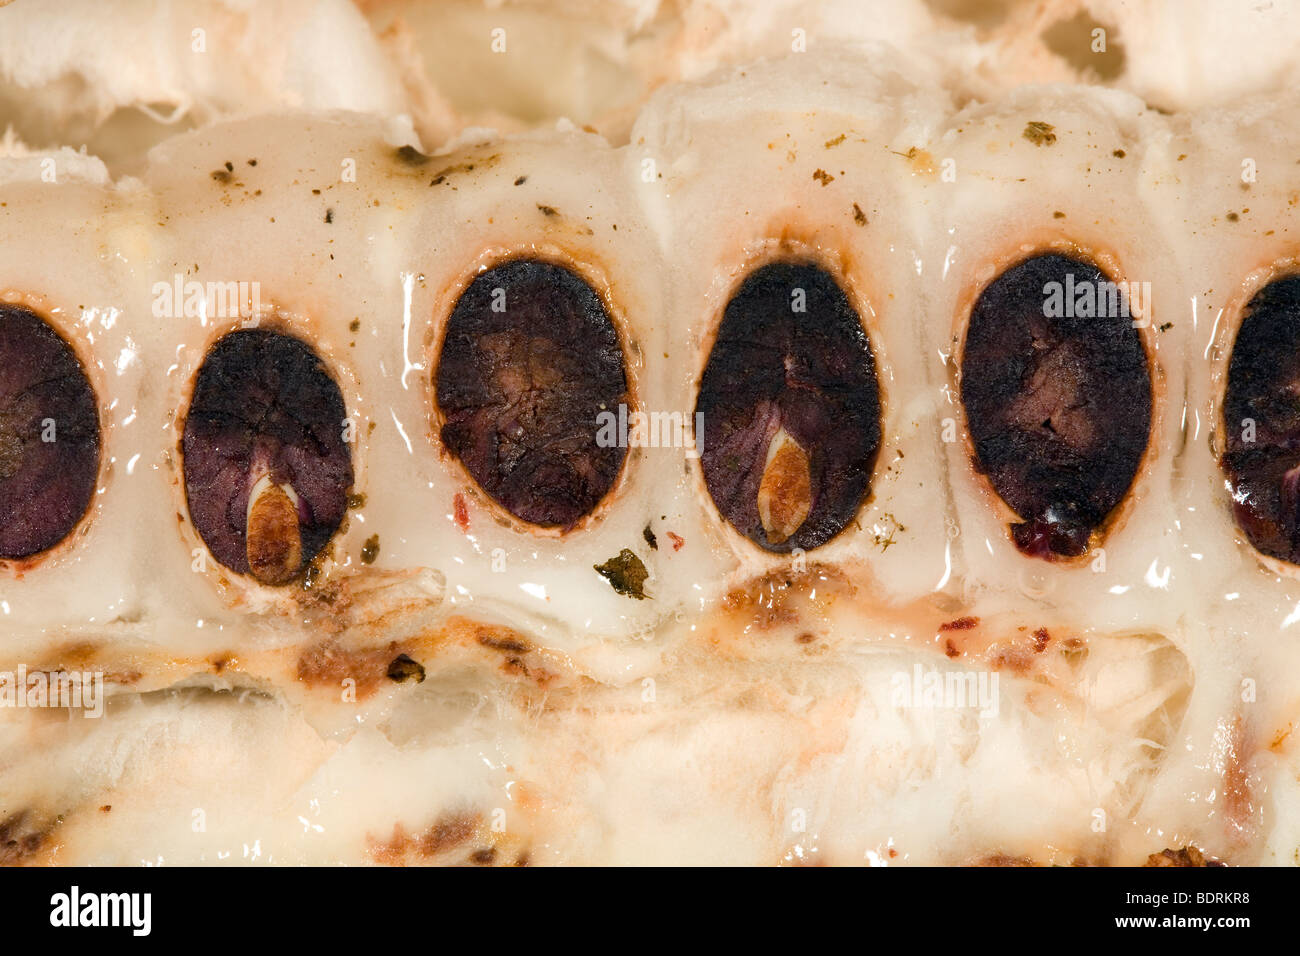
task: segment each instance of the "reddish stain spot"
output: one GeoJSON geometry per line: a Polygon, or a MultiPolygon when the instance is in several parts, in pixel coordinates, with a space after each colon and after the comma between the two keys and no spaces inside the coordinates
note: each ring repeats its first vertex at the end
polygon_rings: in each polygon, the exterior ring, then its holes
{"type": "Polygon", "coordinates": [[[440,817],[423,833],[411,834],[399,823],[394,826],[392,837],[386,841],[370,838],[370,853],[377,863],[390,866],[404,865],[410,857],[427,859],[437,857],[463,845],[476,835],[481,821],[477,815],[469,813],[452,813],[440,817]]]}
{"type": "Polygon", "coordinates": [[[1238,714],[1231,727],[1231,736],[1226,749],[1226,763],[1223,782],[1223,805],[1228,822],[1237,833],[1239,839],[1244,843],[1254,812],[1254,796],[1248,771],[1251,743],[1242,718],[1238,714]]]}
{"type": "Polygon", "coordinates": [[[964,616],[941,624],[939,630],[943,631],[966,630],[975,627],[979,624],[979,618],[972,616],[964,616]]]}
{"type": "Polygon", "coordinates": [[[469,516],[467,506],[464,498],[461,493],[456,493],[453,502],[454,519],[456,524],[464,533],[468,533],[469,529],[469,516]]]}
{"type": "Polygon", "coordinates": [[[1033,635],[1034,641],[1033,645],[1035,652],[1040,653],[1045,650],[1051,639],[1050,635],[1046,628],[1040,628],[1035,630],[1033,635]]]}
{"type": "Polygon", "coordinates": [[[478,822],[476,817],[469,815],[455,815],[439,819],[419,840],[418,845],[419,852],[424,856],[433,856],[459,845],[471,838],[475,832],[478,822]]]}
{"type": "Polygon", "coordinates": [[[684,538],[670,531],[666,533],[672,543],[674,551],[679,551],[685,544],[684,538]]]}
{"type": "Polygon", "coordinates": [[[386,646],[357,650],[345,646],[332,637],[303,650],[297,662],[297,679],[310,686],[338,688],[342,686],[342,681],[350,679],[354,681],[357,700],[368,698],[386,677],[390,664],[402,651],[397,642],[391,642],[386,646]]]}
{"type": "Polygon", "coordinates": [[[998,670],[1006,669],[1018,674],[1026,673],[1033,666],[1033,659],[1027,649],[1022,647],[1006,647],[993,654],[990,660],[991,665],[998,670]]]}
{"type": "Polygon", "coordinates": [[[527,642],[507,631],[498,634],[489,630],[483,629],[478,632],[477,640],[480,645],[508,654],[518,654],[527,653],[531,648],[527,642]]]}
{"type": "Polygon", "coordinates": [[[960,656],[961,652],[955,645],[951,639],[946,639],[945,644],[945,653],[948,658],[955,658],[960,656]]]}

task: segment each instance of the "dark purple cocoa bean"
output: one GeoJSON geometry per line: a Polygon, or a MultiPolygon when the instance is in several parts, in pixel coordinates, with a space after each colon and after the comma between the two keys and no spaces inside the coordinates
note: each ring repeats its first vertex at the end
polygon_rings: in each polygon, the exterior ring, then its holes
{"type": "Polygon", "coordinates": [[[252,573],[266,584],[282,584],[312,560],[338,530],[345,513],[353,476],[350,447],[344,438],[347,414],[340,389],[312,347],[298,338],[268,330],[248,329],[228,333],[212,347],[199,370],[183,431],[184,480],[191,519],[206,545],[219,563],[239,573],[252,573]],[[259,488],[251,537],[249,533],[250,493],[259,488]]]}
{"type": "Polygon", "coordinates": [[[573,271],[553,263],[518,258],[480,273],[462,294],[448,321],[435,373],[436,400],[443,419],[440,439],[486,493],[515,517],[538,526],[568,528],[593,511],[613,486],[626,455],[626,447],[598,441],[602,413],[618,414],[619,406],[631,403],[620,338],[597,291],[573,271]]]}
{"type": "Polygon", "coordinates": [[[1253,546],[1262,553],[1292,563],[1300,563],[1300,277],[1288,277],[1274,281],[1258,292],[1248,304],[1233,346],[1223,407],[1226,446],[1221,463],[1232,487],[1234,518],[1253,546]]]}
{"type": "Polygon", "coordinates": [[[15,305],[0,305],[0,559],[23,559],[49,549],[64,539],[86,513],[96,486],[100,457],[100,434],[96,395],[71,346],[49,325],[32,311],[15,305]]]}
{"type": "Polygon", "coordinates": [[[987,475],[994,489],[1022,520],[1010,527],[1018,549],[1039,558],[1085,554],[1091,537],[1128,493],[1148,444],[1153,400],[1147,357],[1123,293],[1094,264],[1052,253],[1037,255],[1006,270],[983,290],[971,313],[961,364],[961,395],[975,452],[975,467],[987,475]]]}
{"type": "Polygon", "coordinates": [[[731,525],[763,549],[779,553],[819,547],[851,523],[870,490],[872,474],[881,438],[880,397],[873,352],[858,315],[835,279],[816,264],[785,262],[765,265],[750,273],[726,307],[701,382],[695,411],[703,416],[701,466],[714,505],[731,525]]]}

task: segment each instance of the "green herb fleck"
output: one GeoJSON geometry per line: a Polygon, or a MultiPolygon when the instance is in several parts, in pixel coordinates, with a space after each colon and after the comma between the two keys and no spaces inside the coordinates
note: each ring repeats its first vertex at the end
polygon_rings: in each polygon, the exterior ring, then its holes
{"type": "Polygon", "coordinates": [[[1057,138],[1052,125],[1041,121],[1030,121],[1026,126],[1023,132],[1024,138],[1038,146],[1051,145],[1055,143],[1057,138]]]}
{"type": "Polygon", "coordinates": [[[645,599],[644,584],[648,574],[644,564],[636,554],[628,549],[622,549],[618,555],[599,565],[595,565],[594,569],[608,581],[617,593],[638,599],[645,599]]]}

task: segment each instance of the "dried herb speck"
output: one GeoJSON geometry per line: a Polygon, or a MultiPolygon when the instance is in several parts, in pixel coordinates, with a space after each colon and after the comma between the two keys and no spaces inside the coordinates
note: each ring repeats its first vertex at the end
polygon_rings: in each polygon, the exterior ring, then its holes
{"type": "Polygon", "coordinates": [[[644,583],[649,575],[644,564],[636,554],[628,549],[622,549],[619,554],[600,565],[595,565],[594,569],[607,579],[617,593],[638,599],[645,599],[644,583]]]}
{"type": "Polygon", "coordinates": [[[643,530],[643,538],[652,550],[657,550],[657,539],[649,524],[643,530]]]}
{"type": "Polygon", "coordinates": [[[421,166],[429,162],[431,157],[423,153],[408,144],[395,150],[395,156],[398,161],[410,166],[421,166]]]}
{"type": "Polygon", "coordinates": [[[421,664],[404,653],[398,656],[389,664],[386,674],[389,679],[397,683],[401,683],[413,678],[419,683],[423,682],[425,678],[425,669],[421,664]]]}
{"type": "Polygon", "coordinates": [[[1051,145],[1055,143],[1057,138],[1052,125],[1041,121],[1030,121],[1026,126],[1023,132],[1024,138],[1038,146],[1051,145]]]}

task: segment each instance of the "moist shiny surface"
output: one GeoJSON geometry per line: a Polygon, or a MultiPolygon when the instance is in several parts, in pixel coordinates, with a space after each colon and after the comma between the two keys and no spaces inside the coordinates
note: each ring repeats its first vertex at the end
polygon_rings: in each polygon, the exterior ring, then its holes
{"type": "Polygon", "coordinates": [[[1022,519],[1010,527],[1018,549],[1035,557],[1076,556],[1086,552],[1091,534],[1099,528],[1130,488],[1148,441],[1151,421],[1152,397],[1147,358],[1132,318],[1120,309],[1087,307],[1086,300],[1069,294],[1070,290],[1101,289],[1108,278],[1093,264],[1059,254],[1043,254],[1008,268],[983,291],[972,310],[961,364],[961,394],[975,450],[975,467],[987,475],[996,491],[1022,519]]]}
{"type": "Polygon", "coordinates": [[[100,453],[99,421],[94,391],[71,347],[42,318],[22,307],[0,304],[0,559],[20,559],[44,551],[61,541],[85,514],[95,489],[100,453]]]}
{"type": "Polygon", "coordinates": [[[1233,347],[1224,404],[1226,450],[1221,462],[1233,488],[1234,518],[1253,546],[1263,553],[1292,563],[1300,563],[1300,276],[1273,281],[1254,296],[1248,306],[1233,347]]]}
{"type": "Polygon", "coordinates": [[[216,342],[200,368],[184,427],[183,444],[186,492],[192,521],[210,551],[221,564],[239,573],[250,573],[246,537],[249,494],[257,480],[265,474],[280,485],[292,488],[297,498],[302,564],[308,563],[323,548],[342,522],[353,477],[350,449],[344,439],[346,412],[340,389],[311,347],[297,338],[267,330],[253,329],[234,331],[216,342]]]}
{"type": "Polygon", "coordinates": [[[873,353],[857,313],[832,276],[815,264],[773,263],[753,271],[727,305],[701,381],[696,412],[703,415],[702,468],[712,501],[730,524],[760,547],[777,552],[816,548],[831,539],[852,520],[870,489],[872,472],[881,438],[879,391],[873,353]],[[769,484],[796,488],[806,498],[806,516],[794,531],[778,541],[765,525],[758,505],[766,471],[769,484]],[[779,465],[781,455],[769,456],[774,440],[783,430],[807,458],[796,482],[772,481],[772,464],[779,465]]]}
{"type": "Polygon", "coordinates": [[[568,528],[595,509],[614,484],[626,453],[626,447],[598,442],[602,413],[618,414],[619,406],[630,404],[628,382],[617,332],[599,295],[580,276],[557,264],[523,259],[503,263],[478,275],[463,293],[449,318],[435,374],[436,400],[443,417],[441,439],[484,491],[514,516],[539,526],[568,528]]]}

